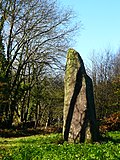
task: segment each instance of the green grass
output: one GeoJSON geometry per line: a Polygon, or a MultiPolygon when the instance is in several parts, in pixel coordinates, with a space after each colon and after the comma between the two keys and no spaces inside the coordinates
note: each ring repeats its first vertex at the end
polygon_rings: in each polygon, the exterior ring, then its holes
{"type": "Polygon", "coordinates": [[[32,136],[21,138],[0,138],[0,160],[94,160],[119,160],[120,158],[120,142],[119,144],[120,138],[120,132],[111,132],[106,135],[109,137],[108,142],[96,143],[92,144],[88,143],[80,144],[69,144],[65,142],[62,144],[58,143],[62,141],[61,136],[61,134],[40,135],[32,136]]]}

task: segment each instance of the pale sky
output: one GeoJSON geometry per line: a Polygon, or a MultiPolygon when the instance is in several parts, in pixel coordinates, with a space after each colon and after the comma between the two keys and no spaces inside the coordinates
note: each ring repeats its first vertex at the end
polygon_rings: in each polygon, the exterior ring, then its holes
{"type": "Polygon", "coordinates": [[[111,49],[115,51],[116,52],[120,47],[120,0],[59,0],[62,5],[71,7],[75,11],[83,25],[83,28],[80,33],[77,37],[77,43],[73,46],[71,46],[79,52],[85,61],[90,58],[94,50],[96,54],[99,52],[103,51],[106,49],[111,49]]]}

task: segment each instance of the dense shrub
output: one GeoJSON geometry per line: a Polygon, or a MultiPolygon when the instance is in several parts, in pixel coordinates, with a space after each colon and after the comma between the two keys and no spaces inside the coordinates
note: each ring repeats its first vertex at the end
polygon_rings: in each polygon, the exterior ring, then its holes
{"type": "Polygon", "coordinates": [[[112,114],[108,117],[103,119],[102,121],[102,125],[100,127],[100,131],[104,132],[109,131],[119,131],[120,129],[120,112],[115,113],[112,114]]]}

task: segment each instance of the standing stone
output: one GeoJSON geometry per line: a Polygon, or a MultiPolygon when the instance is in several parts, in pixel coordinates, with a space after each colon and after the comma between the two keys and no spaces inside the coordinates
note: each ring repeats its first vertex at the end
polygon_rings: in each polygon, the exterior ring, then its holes
{"type": "Polygon", "coordinates": [[[98,130],[96,121],[96,117],[94,101],[93,90],[92,81],[88,75],[86,73],[83,61],[78,52],[77,53],[74,49],[70,49],[68,50],[66,68],[64,82],[65,90],[64,88],[65,93],[64,98],[64,105],[63,124],[63,128],[64,140],[77,143],[78,142],[84,142],[85,140],[86,134],[86,130],[88,126],[88,122],[90,125],[89,129],[90,127],[91,136],[93,141],[97,141],[98,135],[98,130]]]}

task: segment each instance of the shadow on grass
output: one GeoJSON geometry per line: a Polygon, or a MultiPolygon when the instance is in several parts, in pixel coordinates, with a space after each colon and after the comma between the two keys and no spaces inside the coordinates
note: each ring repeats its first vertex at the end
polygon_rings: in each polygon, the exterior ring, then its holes
{"type": "Polygon", "coordinates": [[[114,134],[112,135],[110,135],[110,134],[106,132],[105,134],[102,134],[101,138],[100,136],[100,141],[104,143],[105,141],[105,143],[109,142],[113,142],[114,144],[119,143],[120,143],[120,131],[111,132],[114,134]]]}
{"type": "MultiPolygon", "coordinates": [[[[54,128],[56,127],[52,128],[51,127],[46,129],[45,128],[41,128],[33,129],[35,128],[20,130],[16,130],[12,129],[8,130],[9,129],[0,130],[0,137],[5,138],[19,138],[37,135],[48,135],[46,136],[45,137],[41,139],[41,136],[40,138],[30,139],[28,141],[24,139],[22,139],[18,142],[14,142],[16,143],[38,143],[36,142],[44,144],[52,143],[57,144],[63,144],[64,142],[62,135],[62,133],[61,136],[52,136],[54,137],[48,136],[52,133],[60,133],[62,132],[62,129],[60,128],[54,128]]],[[[107,134],[107,132],[103,134],[101,134],[100,139],[100,143],[106,143],[111,142],[115,144],[120,143],[120,131],[115,131],[113,132],[108,132],[107,134]]],[[[5,140],[0,142],[1,143],[6,143],[7,145],[8,141],[6,139],[5,140]]],[[[9,143],[13,143],[13,141],[10,141],[9,139],[9,143]]]]}
{"type": "Polygon", "coordinates": [[[35,128],[28,129],[30,128],[26,129],[21,130],[23,129],[19,130],[9,129],[10,130],[6,129],[2,130],[1,128],[0,132],[0,137],[5,138],[12,138],[23,137],[35,135],[40,135],[38,134],[43,135],[53,133],[61,133],[62,131],[62,129],[60,128],[56,128],[58,127],[54,128],[56,127],[52,128],[46,128],[48,129],[41,128],[33,129],[35,128]]]}

